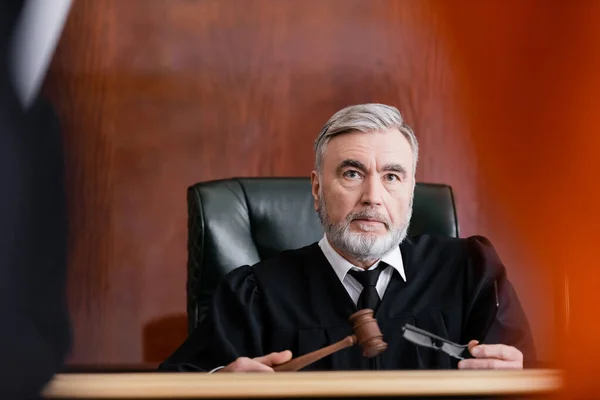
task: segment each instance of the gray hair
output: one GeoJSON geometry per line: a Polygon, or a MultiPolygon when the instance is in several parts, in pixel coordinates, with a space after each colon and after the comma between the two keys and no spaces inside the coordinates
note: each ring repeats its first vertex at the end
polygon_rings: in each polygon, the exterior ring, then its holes
{"type": "Polygon", "coordinates": [[[335,136],[355,131],[366,132],[375,132],[397,128],[408,141],[413,151],[413,172],[416,171],[416,167],[418,156],[418,142],[414,133],[410,127],[406,124],[401,114],[397,108],[382,104],[370,103],[366,104],[355,105],[347,107],[335,113],[323,127],[314,144],[315,154],[316,152],[315,170],[320,173],[322,165],[322,161],[328,142],[335,136]]]}

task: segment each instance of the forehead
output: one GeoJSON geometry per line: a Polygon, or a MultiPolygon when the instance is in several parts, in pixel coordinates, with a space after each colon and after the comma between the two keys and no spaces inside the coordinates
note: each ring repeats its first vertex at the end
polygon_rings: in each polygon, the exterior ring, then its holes
{"type": "Polygon", "coordinates": [[[411,171],[414,157],[410,144],[406,137],[396,129],[374,132],[353,132],[339,135],[332,138],[327,145],[323,158],[323,164],[334,167],[343,160],[352,159],[363,162],[366,166],[374,161],[378,164],[389,163],[398,163],[403,165],[407,171],[411,171]]]}

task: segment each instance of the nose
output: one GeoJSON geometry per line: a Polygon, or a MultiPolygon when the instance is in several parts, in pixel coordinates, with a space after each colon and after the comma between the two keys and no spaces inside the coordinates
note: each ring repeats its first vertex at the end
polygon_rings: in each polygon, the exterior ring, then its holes
{"type": "Polygon", "coordinates": [[[373,207],[382,205],[382,197],[384,188],[382,183],[379,179],[368,177],[370,178],[365,179],[363,185],[363,191],[361,199],[361,204],[367,206],[371,206],[373,207]]]}

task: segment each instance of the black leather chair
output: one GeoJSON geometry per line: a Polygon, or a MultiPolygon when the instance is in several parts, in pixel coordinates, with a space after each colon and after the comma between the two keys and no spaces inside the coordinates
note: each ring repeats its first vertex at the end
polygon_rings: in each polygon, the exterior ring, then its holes
{"type": "MultiPolygon", "coordinates": [[[[317,241],[324,235],[313,205],[310,180],[306,178],[233,178],[199,183],[188,188],[188,273],[187,296],[188,327],[191,332],[205,315],[215,288],[221,278],[230,271],[242,265],[251,265],[287,249],[299,248],[317,241]]],[[[438,184],[416,183],[413,215],[408,235],[429,234],[458,237],[459,231],[453,193],[450,186],[438,184]]]]}

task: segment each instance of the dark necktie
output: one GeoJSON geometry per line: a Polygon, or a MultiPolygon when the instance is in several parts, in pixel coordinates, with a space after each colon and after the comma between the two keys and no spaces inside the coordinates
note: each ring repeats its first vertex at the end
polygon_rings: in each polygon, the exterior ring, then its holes
{"type": "Polygon", "coordinates": [[[350,270],[348,273],[354,277],[363,287],[363,289],[358,299],[357,306],[360,309],[369,309],[376,310],[381,300],[376,289],[377,282],[381,273],[388,265],[388,264],[381,262],[376,269],[364,271],[350,270]]]}

